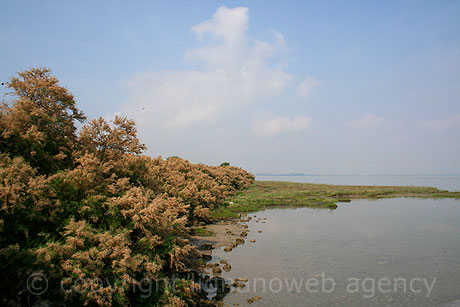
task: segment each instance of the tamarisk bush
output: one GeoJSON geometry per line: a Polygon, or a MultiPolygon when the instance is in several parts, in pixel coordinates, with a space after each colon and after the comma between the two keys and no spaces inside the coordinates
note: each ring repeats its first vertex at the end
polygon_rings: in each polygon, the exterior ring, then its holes
{"type": "Polygon", "coordinates": [[[73,150],[77,149],[75,121],[82,122],[85,118],[84,114],[77,109],[73,95],[65,88],[59,85],[58,80],[52,76],[49,69],[39,68],[18,73],[18,77],[13,77],[8,84],[13,100],[3,101],[1,106],[0,129],[1,136],[0,145],[0,150],[14,156],[20,156],[33,167],[43,174],[49,174],[71,166],[72,154],[73,150]]]}
{"type": "Polygon", "coordinates": [[[237,167],[194,164],[177,157],[166,159],[160,157],[152,158],[143,154],[146,148],[138,139],[135,123],[124,117],[117,116],[110,122],[100,118],[88,122],[78,131],[76,123],[85,121],[84,113],[77,109],[74,99],[68,90],[62,87],[49,69],[39,68],[19,73],[7,83],[12,99],[2,102],[0,109],[0,272],[0,298],[2,305],[31,305],[40,300],[71,305],[151,305],[184,306],[196,304],[199,293],[192,291],[198,286],[192,280],[182,279],[176,282],[177,289],[172,289],[170,278],[175,274],[187,272],[200,254],[188,240],[189,226],[201,221],[209,221],[209,211],[221,205],[227,197],[249,186],[254,180],[253,175],[237,167]],[[28,277],[34,273],[44,274],[48,282],[48,290],[38,296],[27,289],[28,277]],[[139,289],[145,280],[160,281],[160,287],[148,296],[139,296],[139,289]]]}

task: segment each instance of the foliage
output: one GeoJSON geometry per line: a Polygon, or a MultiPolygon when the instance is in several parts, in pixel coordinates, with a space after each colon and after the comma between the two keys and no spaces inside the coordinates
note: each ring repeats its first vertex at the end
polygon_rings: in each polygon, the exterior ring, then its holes
{"type": "Polygon", "coordinates": [[[197,286],[191,279],[179,278],[176,289],[171,285],[172,274],[182,274],[190,269],[199,253],[188,241],[191,226],[210,219],[209,211],[222,205],[227,197],[249,186],[255,178],[249,173],[234,166],[210,166],[192,163],[177,157],[166,159],[149,157],[142,154],[146,147],[139,141],[134,121],[116,116],[110,123],[101,118],[90,121],[77,133],[75,123],[85,118],[82,112],[76,108],[73,97],[50,73],[49,69],[32,69],[21,73],[8,83],[15,99],[2,104],[0,118],[1,139],[0,146],[0,274],[9,278],[0,280],[2,304],[31,304],[38,299],[69,304],[122,305],[156,305],[184,306],[195,302],[197,293],[191,290],[197,286]],[[38,271],[48,278],[49,290],[38,296],[27,290],[27,278],[38,271]],[[155,282],[160,286],[147,296],[140,296],[139,292],[146,280],[155,282]]]}
{"type": "Polygon", "coordinates": [[[18,73],[18,77],[13,77],[6,85],[12,90],[11,95],[14,99],[10,101],[3,101],[0,107],[0,131],[1,137],[0,150],[15,156],[20,156],[33,167],[43,174],[49,174],[72,166],[72,152],[77,149],[75,120],[81,122],[86,118],[76,107],[73,95],[65,88],[59,85],[58,80],[50,74],[50,70],[45,68],[38,68],[18,73]]]}
{"type": "Polygon", "coordinates": [[[107,161],[119,159],[125,154],[140,154],[147,148],[136,138],[137,132],[134,121],[116,115],[111,125],[102,118],[92,120],[88,125],[84,126],[80,134],[80,142],[85,150],[95,153],[101,161],[107,161]]]}

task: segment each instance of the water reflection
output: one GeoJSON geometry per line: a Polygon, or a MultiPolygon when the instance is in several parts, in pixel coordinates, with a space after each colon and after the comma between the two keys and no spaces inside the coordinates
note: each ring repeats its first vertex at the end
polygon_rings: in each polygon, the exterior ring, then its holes
{"type": "Polygon", "coordinates": [[[232,271],[223,273],[224,278],[249,278],[248,286],[226,296],[224,302],[228,304],[238,303],[245,306],[247,298],[255,295],[262,296],[261,300],[254,303],[258,306],[314,306],[318,305],[347,306],[431,306],[459,299],[460,271],[460,202],[452,199],[435,200],[427,199],[388,199],[376,201],[359,200],[342,204],[334,211],[303,208],[297,209],[272,209],[255,213],[258,218],[267,218],[267,223],[248,222],[250,231],[246,243],[229,253],[219,250],[214,253],[217,259],[226,259],[232,264],[232,271]],[[312,283],[316,279],[321,283],[320,276],[333,279],[336,284],[332,293],[308,291],[305,283],[309,278],[312,283]],[[302,291],[287,291],[294,281],[303,283],[302,291]],[[359,293],[350,293],[350,284],[355,278],[360,287],[359,293]],[[273,286],[281,282],[281,290],[274,292],[267,288],[271,280],[273,286]],[[377,290],[378,282],[387,283],[387,292],[377,290]],[[375,294],[369,297],[370,291],[364,291],[372,286],[373,279],[375,294]],[[265,292],[261,283],[254,285],[256,279],[265,280],[265,292]],[[434,285],[428,296],[428,289],[424,284],[431,285],[434,280],[434,285]],[[410,291],[410,283],[414,279],[412,285],[416,291],[410,291]],[[248,243],[255,238],[256,243],[248,243]]]}

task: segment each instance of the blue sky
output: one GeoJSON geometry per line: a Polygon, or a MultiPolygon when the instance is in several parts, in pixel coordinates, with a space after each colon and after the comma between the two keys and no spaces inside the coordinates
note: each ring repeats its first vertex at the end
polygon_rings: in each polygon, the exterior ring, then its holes
{"type": "Polygon", "coordinates": [[[91,118],[121,114],[137,120],[140,138],[148,147],[148,155],[177,155],[193,161],[213,164],[228,161],[254,172],[301,172],[319,174],[460,174],[460,1],[174,1],[13,1],[5,0],[0,11],[0,80],[5,81],[17,72],[31,67],[46,66],[73,92],[81,109],[91,118]]]}

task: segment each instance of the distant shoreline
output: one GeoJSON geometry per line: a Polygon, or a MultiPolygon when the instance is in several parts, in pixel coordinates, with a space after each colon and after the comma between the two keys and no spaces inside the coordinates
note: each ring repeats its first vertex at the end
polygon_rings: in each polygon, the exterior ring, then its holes
{"type": "Polygon", "coordinates": [[[237,218],[240,213],[245,213],[258,211],[270,207],[307,207],[333,209],[337,208],[337,203],[344,202],[349,202],[353,199],[374,199],[404,197],[431,198],[453,198],[460,199],[460,192],[454,192],[427,186],[378,185],[370,185],[348,184],[350,185],[280,181],[256,181],[247,189],[239,192],[233,197],[228,200],[222,207],[216,208],[211,212],[211,216],[216,219],[220,219],[237,218]]]}
{"type": "Polygon", "coordinates": [[[315,174],[293,173],[283,173],[279,174],[265,173],[255,173],[254,176],[267,177],[293,177],[297,176],[302,177],[337,177],[344,176],[342,177],[351,176],[360,176],[364,177],[368,176],[379,177],[436,177],[460,177],[460,174],[415,174],[417,175],[411,174],[315,174]]]}

